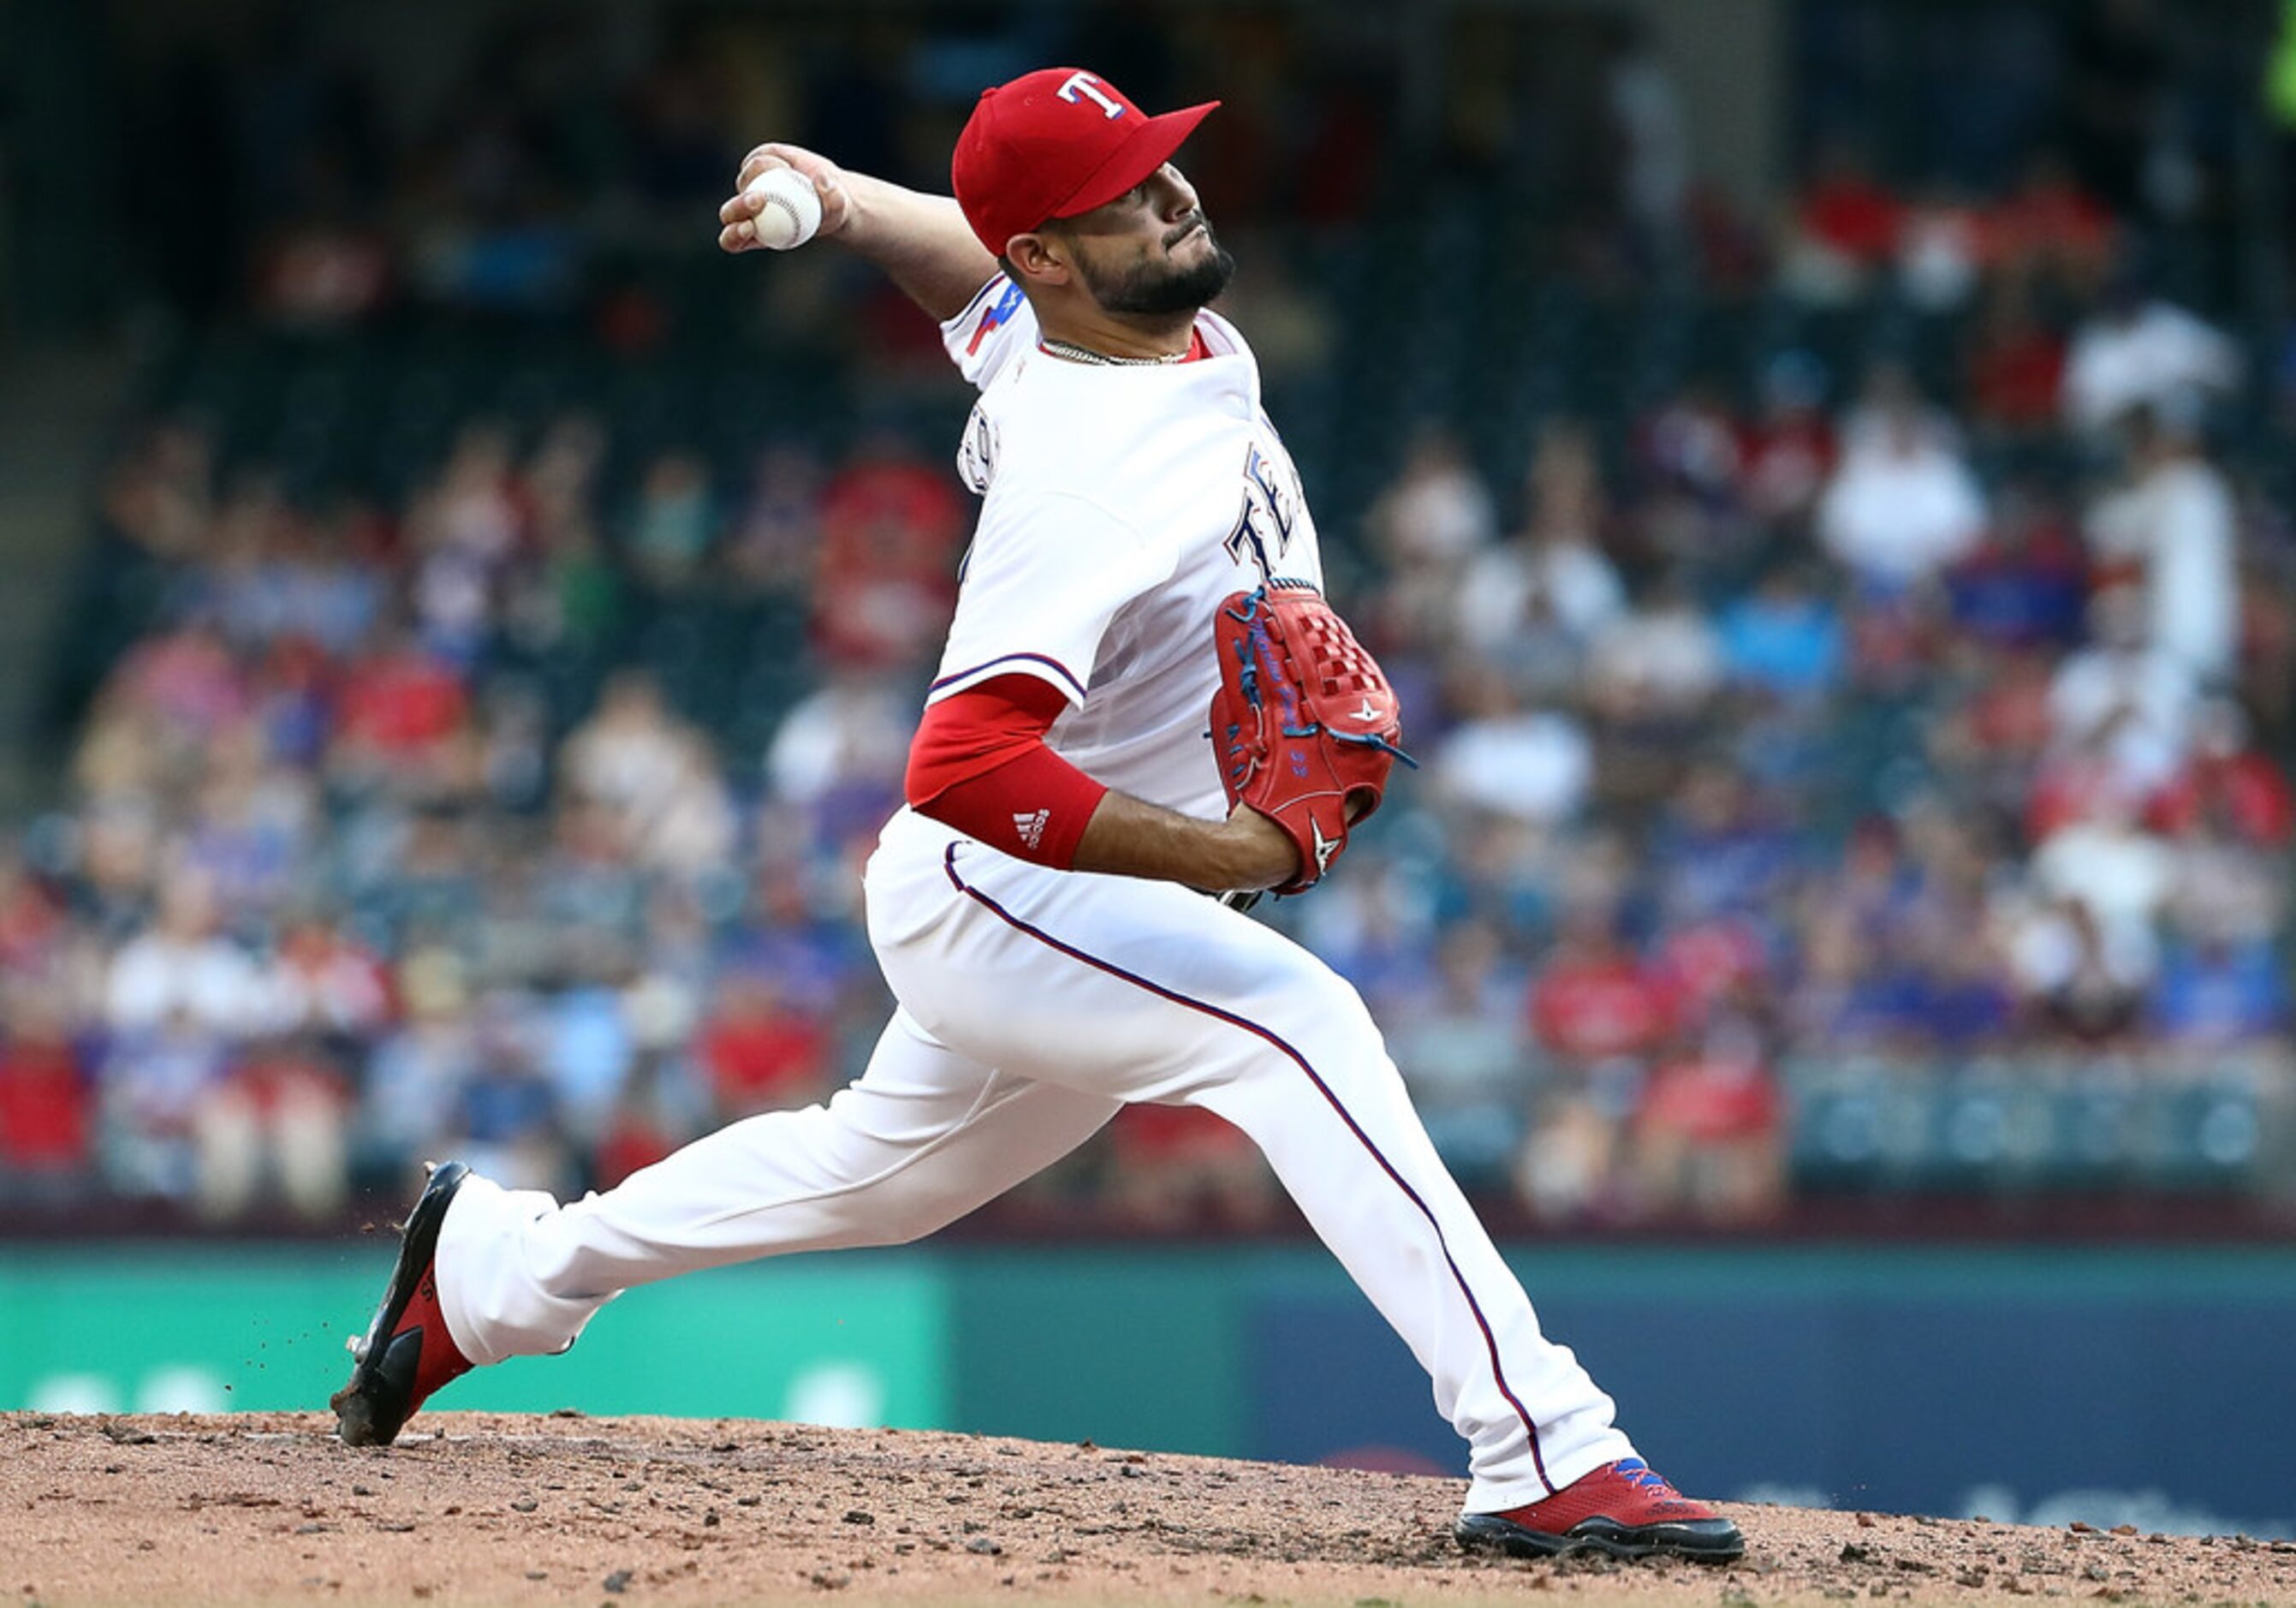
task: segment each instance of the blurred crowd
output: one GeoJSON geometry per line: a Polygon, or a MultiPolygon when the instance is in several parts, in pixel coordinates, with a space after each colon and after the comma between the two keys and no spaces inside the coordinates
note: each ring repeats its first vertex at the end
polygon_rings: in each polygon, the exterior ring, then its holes
{"type": "MultiPolygon", "coordinates": [[[[1440,435],[1423,439],[1371,518],[1383,570],[1356,603],[1405,693],[1426,777],[1339,881],[1297,913],[1309,940],[1365,988],[1431,1116],[1553,1211],[1635,1214],[1700,1199],[1727,1214],[1777,1198],[1786,1066],[1858,1060],[1932,1076],[2005,1055],[2140,1066],[2152,1078],[2205,1075],[2251,1055],[2280,1066],[2289,1019],[2286,859],[2296,813],[2284,759],[2296,643],[2286,531],[2267,509],[2243,505],[2201,442],[2195,398],[2174,391],[2115,411],[2112,467],[2078,494],[1973,473],[1964,433],[1985,426],[1923,400],[1895,365],[1876,366],[1849,408],[1820,412],[1785,359],[1751,415],[1693,391],[1664,404],[1637,435],[1626,497],[1607,487],[1587,433],[1566,420],[1539,434],[1518,521],[1501,524],[1489,489],[1440,435]]],[[[2070,371],[2061,403],[2077,431],[2084,398],[2070,371]]]]}
{"type": "MultiPolygon", "coordinates": [[[[1767,341],[1742,371],[1688,366],[1623,407],[1544,406],[1496,443],[1440,414],[1406,419],[1360,500],[1324,495],[1351,467],[1299,446],[1341,604],[1396,680],[1420,761],[1323,888],[1263,910],[1358,983],[1446,1155],[1472,1189],[1548,1221],[1768,1220],[1790,1199],[1797,1087],[1813,1068],[1936,1084],[1980,1066],[2161,1086],[2228,1075],[2289,1086],[2288,849],[2296,829],[2296,533],[2253,445],[2286,404],[2261,354],[2147,275],[2155,203],[2040,150],[1991,192],[1887,184],[1851,144],[1820,141],[1774,226],[1731,218],[1677,174],[1678,107],[1635,37],[1602,32],[1613,161],[1554,273],[1615,290],[1618,275],[1688,273],[1696,296],[1789,309],[1799,328],[1885,306],[1931,343],[1767,341]]],[[[609,1184],[719,1122],[823,1098],[863,1065],[889,1005],[858,927],[858,866],[890,809],[972,517],[944,457],[959,414],[836,436],[790,415],[733,421],[740,447],[636,439],[630,422],[579,398],[530,420],[460,414],[439,447],[374,477],[315,483],[195,415],[163,413],[123,445],[99,490],[99,543],[136,603],[73,731],[68,799],[0,849],[0,1207],[155,1198],[217,1221],[284,1212],[332,1222],[358,1191],[397,1196],[416,1159],[455,1153],[504,1180],[566,1191],[609,1184]]],[[[500,58],[512,95],[451,99],[437,135],[388,162],[333,96],[285,95],[316,69],[279,72],[280,106],[339,110],[280,187],[283,242],[320,242],[334,184],[439,203],[431,220],[550,214],[548,164],[603,149],[567,123],[579,99],[547,56],[500,58]]],[[[1266,1222],[1273,1185],[1240,1136],[1194,1113],[1140,1110],[1033,1191],[1120,1226],[1266,1222]]],[[[741,146],[706,115],[725,60],[676,50],[620,94],[612,176],[713,199],[741,146]]],[[[399,268],[313,250],[258,253],[255,306],[352,320],[399,268]]],[[[1355,310],[1264,278],[1242,316],[1310,373],[1355,310]]],[[[1245,213],[1349,232],[1347,201],[1250,181],[1286,168],[1275,144],[1228,168],[1245,213]]],[[[822,95],[812,138],[868,166],[871,139],[822,95]]],[[[609,294],[579,339],[627,352],[631,302],[609,294]]],[[[1349,138],[1349,71],[1330,67],[1318,138],[1349,138]]],[[[1504,142],[1460,113],[1460,159],[1504,142]]]]}
{"type": "Polygon", "coordinates": [[[278,1191],[300,1211],[324,1218],[364,1182],[388,1189],[418,1157],[474,1153],[508,1176],[561,1188],[611,1182],[698,1131],[757,1109],[819,1099],[865,1060],[885,1006],[857,924],[857,866],[898,798],[915,694],[904,678],[946,621],[964,521],[954,483],[900,454],[864,452],[830,475],[779,453],[747,506],[720,511],[697,492],[690,461],[668,455],[614,514],[592,495],[601,430],[575,417],[517,449],[498,428],[475,423],[401,507],[301,508],[258,469],[219,486],[202,434],[179,423],[154,428],[115,465],[102,501],[118,562],[150,567],[161,598],[150,628],[113,667],[88,711],[72,761],[73,809],[39,822],[15,849],[5,881],[7,1050],[0,1071],[0,1128],[14,1185],[70,1180],[94,1158],[111,1190],[185,1199],[227,1217],[278,1191]],[[739,786],[718,742],[669,706],[648,670],[598,659],[641,598],[676,616],[706,556],[716,582],[760,596],[797,589],[812,613],[769,649],[821,669],[819,689],[775,711],[771,746],[739,786]],[[589,708],[554,731],[536,664],[599,662],[589,708]]]}

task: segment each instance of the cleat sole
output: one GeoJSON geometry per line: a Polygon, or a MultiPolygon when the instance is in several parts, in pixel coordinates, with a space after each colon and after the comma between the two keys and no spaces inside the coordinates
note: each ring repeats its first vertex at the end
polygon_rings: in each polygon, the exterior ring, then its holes
{"type": "Polygon", "coordinates": [[[1553,1558],[1591,1554],[1628,1561],[1660,1555],[1718,1565],[1739,1560],[1744,1554],[1743,1537],[1734,1523],[1721,1518],[1633,1527],[1620,1526],[1603,1519],[1587,1520],[1562,1535],[1537,1531],[1494,1514],[1463,1514],[1454,1527],[1455,1538],[1464,1550],[1498,1552],[1509,1556],[1553,1558]]]}

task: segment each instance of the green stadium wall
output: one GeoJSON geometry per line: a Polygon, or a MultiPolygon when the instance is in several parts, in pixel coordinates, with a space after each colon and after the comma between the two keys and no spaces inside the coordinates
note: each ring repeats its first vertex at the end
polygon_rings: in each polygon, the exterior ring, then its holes
{"type": "MultiPolygon", "coordinates": [[[[1872,1508],[2296,1535],[2296,1248],[2133,1250],[1671,1248],[1518,1247],[1512,1258],[1553,1333],[1572,1344],[1616,1397],[1638,1445],[1681,1483],[1715,1495],[1872,1508]]],[[[629,1293],[564,1358],[516,1362],[457,1383],[450,1402],[474,1409],[766,1418],[960,1430],[1168,1450],[1456,1473],[1461,1456],[1414,1362],[1326,1255],[1310,1245],[1154,1248],[930,1247],[724,1268],[629,1293]]],[[[318,1410],[344,1374],[343,1340],[361,1324],[388,1263],[383,1246],[346,1248],[0,1246],[0,1410],[318,1410]]]]}

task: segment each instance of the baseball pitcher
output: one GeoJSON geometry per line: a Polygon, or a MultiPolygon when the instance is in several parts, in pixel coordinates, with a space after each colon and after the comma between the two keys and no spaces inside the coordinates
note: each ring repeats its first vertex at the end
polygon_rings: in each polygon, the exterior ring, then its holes
{"type": "Polygon", "coordinates": [[[751,1117],[703,1138],[609,1192],[567,1203],[441,1166],[413,1210],[397,1267],[335,1407],[346,1442],[388,1443],[431,1392],[472,1366],[564,1350],[621,1291],[688,1270],[790,1252],[907,1242],[933,1232],[1073,1150],[1129,1101],[1201,1104],[1250,1135],[1314,1228],[1429,1372],[1436,1404],[1470,1448],[1461,1542],[1532,1555],[1576,1549],[1728,1561],[1743,1551],[1733,1523],[1678,1495],[1640,1459],[1585,1368],[1542,1333],[1530,1303],[1435,1153],[1356,991],[1312,955],[1213,894],[1305,890],[1329,872],[1403,757],[1397,701],[1379,668],[1324,602],[1317,532],[1242,335],[1209,308],[1234,267],[1172,156],[1212,105],[1150,117],[1093,72],[1055,67],[986,91],[955,144],[951,199],[914,193],[782,144],[752,151],[721,214],[724,250],[758,246],[761,175],[793,168],[819,200],[817,234],[878,266],[940,324],[949,356],[980,391],[956,457],[982,504],[954,620],[910,757],[906,797],[865,871],[867,932],[898,1005],[861,1079],[820,1107],[751,1117]]]}

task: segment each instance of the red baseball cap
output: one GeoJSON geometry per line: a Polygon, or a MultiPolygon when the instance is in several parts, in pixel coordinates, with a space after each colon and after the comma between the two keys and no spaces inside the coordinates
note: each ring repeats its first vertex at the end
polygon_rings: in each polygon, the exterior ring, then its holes
{"type": "Polygon", "coordinates": [[[953,189],[967,222],[989,252],[1001,257],[1009,240],[1053,218],[1077,216],[1112,201],[1155,173],[1218,103],[1212,102],[1150,118],[1111,85],[1089,71],[1059,67],[1040,70],[984,91],[955,145],[951,172],[953,189]]]}

